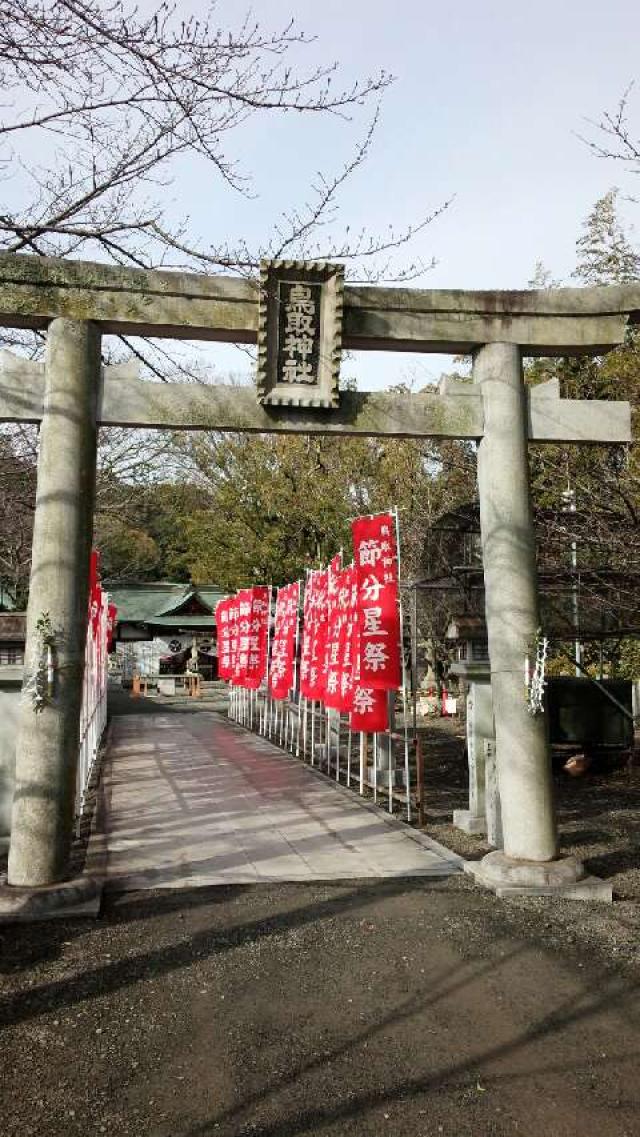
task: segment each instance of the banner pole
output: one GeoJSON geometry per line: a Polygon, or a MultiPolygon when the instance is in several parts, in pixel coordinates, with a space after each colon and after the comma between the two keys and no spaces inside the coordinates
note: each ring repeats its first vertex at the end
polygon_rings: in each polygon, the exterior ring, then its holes
{"type": "Polygon", "coordinates": [[[348,733],[347,744],[347,784],[348,788],[351,788],[351,766],[352,744],[352,733],[347,720],[348,733]]]}
{"type": "Polygon", "coordinates": [[[295,729],[296,740],[295,755],[299,757],[300,745],[300,697],[297,689],[299,677],[298,655],[300,635],[300,602],[302,591],[302,580],[298,579],[298,586],[296,616],[296,629],[294,647],[293,690],[293,705],[295,709],[295,715],[291,719],[291,708],[290,710],[291,732],[291,742],[290,746],[292,753],[294,749],[294,731],[295,729]]]}
{"type": "Polygon", "coordinates": [[[271,635],[272,584],[269,584],[268,589],[267,610],[266,617],[267,629],[266,648],[265,673],[262,680],[265,688],[263,700],[262,717],[262,732],[263,736],[267,737],[269,689],[270,661],[269,663],[271,635]]]}
{"type": "Polygon", "coordinates": [[[338,711],[337,724],[336,754],[336,782],[339,782],[340,766],[340,741],[341,719],[340,711],[338,711]]]}
{"type": "Polygon", "coordinates": [[[360,740],[360,756],[359,789],[360,797],[364,795],[365,766],[366,752],[366,735],[364,732],[360,732],[359,736],[360,740]]]}
{"type": "Polygon", "coordinates": [[[392,703],[395,699],[395,693],[391,690],[388,694],[388,792],[389,797],[388,808],[389,813],[393,814],[393,788],[395,767],[394,766],[393,741],[392,718],[390,714],[392,703]]]}
{"type": "Polygon", "coordinates": [[[410,776],[409,765],[408,712],[408,704],[406,684],[406,672],[404,656],[404,628],[402,594],[400,586],[401,563],[400,554],[400,539],[398,509],[394,506],[393,513],[395,520],[397,551],[398,585],[399,618],[400,626],[400,660],[401,664],[404,731],[404,756],[405,778],[407,821],[411,822],[410,776]]]}
{"type": "Polygon", "coordinates": [[[303,759],[306,759],[307,753],[307,730],[308,708],[308,701],[306,697],[303,697],[304,700],[303,705],[302,732],[302,749],[303,759]]]}
{"type": "Polygon", "coordinates": [[[374,783],[373,787],[374,799],[374,804],[377,804],[377,758],[378,736],[377,732],[374,732],[373,737],[373,777],[374,783]]]}

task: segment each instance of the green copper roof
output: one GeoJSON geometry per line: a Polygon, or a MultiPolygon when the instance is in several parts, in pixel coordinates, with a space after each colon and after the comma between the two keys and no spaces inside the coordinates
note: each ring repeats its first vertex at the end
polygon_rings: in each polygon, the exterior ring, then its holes
{"type": "Polygon", "coordinates": [[[146,620],[146,624],[151,628],[171,628],[198,629],[200,630],[209,628],[213,631],[214,623],[214,619],[213,615],[200,614],[202,615],[192,615],[170,616],[150,618],[146,620]]]}
{"type": "Polygon", "coordinates": [[[199,627],[207,618],[207,613],[176,615],[180,608],[193,598],[200,602],[213,615],[216,605],[226,594],[214,585],[200,585],[196,586],[182,583],[159,582],[124,585],[115,584],[111,586],[106,581],[104,586],[118,610],[118,622],[147,623],[152,621],[156,624],[163,623],[167,626],[178,626],[173,621],[170,625],[166,619],[173,616],[176,621],[186,627],[197,626],[191,623],[194,619],[199,627]]]}

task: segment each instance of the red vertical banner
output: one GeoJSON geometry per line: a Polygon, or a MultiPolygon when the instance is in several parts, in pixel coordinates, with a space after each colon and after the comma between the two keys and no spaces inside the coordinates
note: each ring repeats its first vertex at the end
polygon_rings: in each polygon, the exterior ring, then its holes
{"type": "Polygon", "coordinates": [[[254,690],[259,688],[266,674],[269,613],[269,588],[265,586],[256,586],[249,590],[251,608],[249,633],[248,656],[244,686],[254,690]]]}
{"type": "Polygon", "coordinates": [[[339,683],[339,644],[341,623],[340,618],[340,594],[342,570],[342,554],[338,553],[331,561],[327,570],[327,578],[326,625],[324,659],[322,669],[322,693],[320,697],[327,707],[335,708],[336,694],[339,683]]]}
{"type": "Polygon", "coordinates": [[[236,597],[236,604],[238,613],[237,620],[237,646],[234,663],[233,674],[233,681],[236,685],[245,686],[245,682],[249,663],[249,651],[252,601],[250,589],[244,589],[239,591],[236,597]]]}
{"type": "Polygon", "coordinates": [[[305,584],[302,617],[302,632],[300,658],[300,692],[303,697],[310,697],[310,679],[314,637],[316,630],[315,612],[316,580],[317,573],[308,572],[305,584]]]}
{"type": "Polygon", "coordinates": [[[117,620],[117,606],[109,601],[107,611],[107,652],[110,653],[113,649],[117,620]]]}
{"type": "Polygon", "coordinates": [[[398,579],[398,552],[394,517],[390,514],[381,514],[376,516],[359,518],[352,522],[353,540],[358,592],[359,680],[361,687],[382,690],[398,689],[401,683],[400,634],[398,579]]]}
{"type": "Polygon", "coordinates": [[[230,679],[232,675],[231,644],[231,631],[230,610],[234,599],[228,598],[218,602],[215,611],[215,617],[217,636],[218,677],[222,679],[230,679]]]}
{"type": "Polygon", "coordinates": [[[354,682],[357,673],[358,655],[357,614],[357,577],[354,563],[345,570],[346,608],[343,626],[341,631],[340,652],[340,690],[341,704],[339,709],[344,712],[348,712],[352,710],[354,682]]]}
{"type": "Polygon", "coordinates": [[[275,621],[271,653],[271,663],[269,677],[269,690],[274,699],[286,699],[293,685],[299,594],[299,585],[297,581],[277,590],[275,621]]]}
{"type": "Polygon", "coordinates": [[[237,661],[239,642],[239,596],[237,595],[229,600],[229,654],[230,664],[228,677],[232,683],[236,681],[237,661]]]}
{"type": "Polygon", "coordinates": [[[324,696],[325,674],[324,668],[327,630],[328,569],[310,573],[305,592],[304,626],[301,659],[301,674],[300,691],[303,696],[312,700],[319,700],[324,696]]]}
{"type": "Polygon", "coordinates": [[[354,568],[350,566],[333,575],[334,587],[331,603],[326,652],[327,668],[324,702],[326,707],[341,711],[349,709],[349,699],[351,684],[351,668],[346,669],[345,654],[350,655],[347,651],[350,639],[350,609],[354,579],[354,568]]]}
{"type": "Polygon", "coordinates": [[[92,548],[90,556],[89,577],[89,615],[91,630],[94,639],[98,637],[103,601],[102,590],[100,580],[100,554],[98,550],[92,548]]]}

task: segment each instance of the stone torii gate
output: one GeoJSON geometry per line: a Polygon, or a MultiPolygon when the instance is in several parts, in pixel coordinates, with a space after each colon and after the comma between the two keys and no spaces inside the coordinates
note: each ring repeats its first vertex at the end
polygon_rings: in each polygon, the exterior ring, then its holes
{"type": "Polygon", "coordinates": [[[473,384],[446,384],[439,393],[406,396],[343,392],[335,409],[260,406],[253,389],[189,384],[163,384],[140,380],[131,366],[101,368],[100,346],[103,333],[254,343],[257,337],[260,283],[239,278],[142,271],[88,263],[0,254],[0,326],[46,330],[46,359],[36,364],[3,352],[0,364],[0,421],[40,423],[38,479],[27,631],[25,686],[29,684],[42,616],[49,613],[54,628],[57,658],[54,695],[37,714],[31,699],[22,696],[8,878],[12,886],[40,887],[64,880],[69,870],[89,572],[98,426],[375,435],[471,439],[478,443],[478,473],[488,633],[505,851],[489,854],[481,866],[481,879],[491,887],[516,886],[529,890],[576,886],[584,870],[574,859],[559,859],[549,749],[543,717],[529,714],[524,695],[524,658],[531,652],[539,623],[534,535],[528,471],[527,443],[618,443],[631,441],[630,408],[627,403],[563,400],[552,385],[528,392],[523,381],[522,357],[604,353],[624,341],[628,326],[640,319],[640,287],[632,286],[513,292],[442,291],[345,286],[343,300],[343,346],[356,349],[473,354],[473,384]]]}

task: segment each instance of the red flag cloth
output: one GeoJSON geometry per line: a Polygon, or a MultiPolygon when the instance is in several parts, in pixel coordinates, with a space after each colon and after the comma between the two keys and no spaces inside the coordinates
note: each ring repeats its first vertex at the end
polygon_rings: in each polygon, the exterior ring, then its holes
{"type": "Polygon", "coordinates": [[[278,589],[277,594],[274,633],[271,654],[271,662],[269,678],[269,690],[274,699],[286,699],[293,685],[299,594],[299,585],[297,581],[278,589]]]}
{"type": "Polygon", "coordinates": [[[314,700],[320,700],[324,694],[325,673],[324,668],[327,624],[327,602],[328,570],[321,570],[310,574],[305,592],[304,628],[301,658],[301,668],[300,691],[304,697],[314,700]]]}
{"type": "Polygon", "coordinates": [[[360,682],[363,688],[398,689],[401,684],[399,601],[398,586],[398,554],[394,518],[390,513],[370,517],[358,518],[352,522],[352,528],[358,591],[358,610],[360,682]]]}
{"type": "Polygon", "coordinates": [[[266,674],[269,617],[270,603],[270,589],[266,586],[255,586],[249,590],[251,607],[248,649],[248,657],[244,680],[241,684],[249,689],[258,690],[266,674]]]}
{"type": "Polygon", "coordinates": [[[364,688],[357,681],[354,685],[352,709],[350,713],[349,725],[351,730],[369,733],[382,732],[386,730],[388,725],[387,691],[382,689],[364,688]]]}
{"type": "Polygon", "coordinates": [[[302,696],[309,697],[309,685],[313,645],[316,628],[315,613],[314,609],[316,592],[316,574],[312,570],[306,576],[303,605],[301,646],[300,659],[300,691],[302,696]]]}
{"type": "Polygon", "coordinates": [[[249,663],[249,647],[252,603],[251,590],[243,589],[238,592],[235,598],[235,605],[237,613],[235,621],[235,650],[232,679],[236,685],[244,686],[249,663]]]}
{"type": "Polygon", "coordinates": [[[354,566],[350,566],[340,572],[332,575],[335,582],[334,595],[331,602],[331,611],[327,639],[326,653],[327,667],[324,702],[327,707],[341,711],[350,710],[352,681],[353,659],[351,652],[351,616],[355,614],[352,594],[356,583],[354,566]]]}
{"type": "Polygon", "coordinates": [[[228,598],[218,602],[215,611],[215,619],[217,635],[218,675],[220,679],[230,679],[233,672],[231,654],[231,633],[230,610],[234,599],[228,598]]]}
{"type": "Polygon", "coordinates": [[[92,548],[90,556],[89,577],[89,601],[88,599],[90,625],[93,638],[96,639],[98,635],[103,602],[103,596],[100,581],[100,554],[98,550],[92,548]]]}
{"type": "Polygon", "coordinates": [[[340,696],[340,646],[341,630],[346,607],[341,604],[344,599],[344,589],[342,579],[343,574],[339,567],[333,568],[334,562],[329,566],[328,581],[327,628],[326,635],[324,670],[325,679],[323,701],[326,707],[339,710],[340,696]]]}
{"type": "Polygon", "coordinates": [[[104,600],[104,594],[99,580],[94,586],[90,599],[90,612],[92,633],[94,639],[98,639],[104,600]]]}
{"type": "Polygon", "coordinates": [[[111,652],[113,648],[117,619],[117,606],[109,601],[107,611],[107,652],[111,652]]]}
{"type": "Polygon", "coordinates": [[[235,595],[230,601],[229,606],[229,639],[230,671],[229,678],[231,682],[235,682],[235,677],[237,670],[237,660],[239,644],[239,596],[235,595]]]}
{"type": "Polygon", "coordinates": [[[320,697],[327,707],[336,708],[336,702],[339,691],[339,660],[341,620],[340,591],[342,584],[342,554],[338,553],[330,562],[327,572],[327,596],[326,609],[327,613],[321,687],[322,691],[320,697]]]}
{"type": "Polygon", "coordinates": [[[90,589],[100,579],[100,552],[96,549],[91,549],[90,557],[89,576],[89,583],[90,589]]]}
{"type": "Polygon", "coordinates": [[[348,712],[352,710],[354,683],[357,677],[358,659],[358,639],[357,602],[358,594],[356,569],[353,563],[345,572],[345,585],[347,592],[347,609],[341,633],[340,650],[340,686],[341,704],[339,709],[344,712],[348,712]]]}

